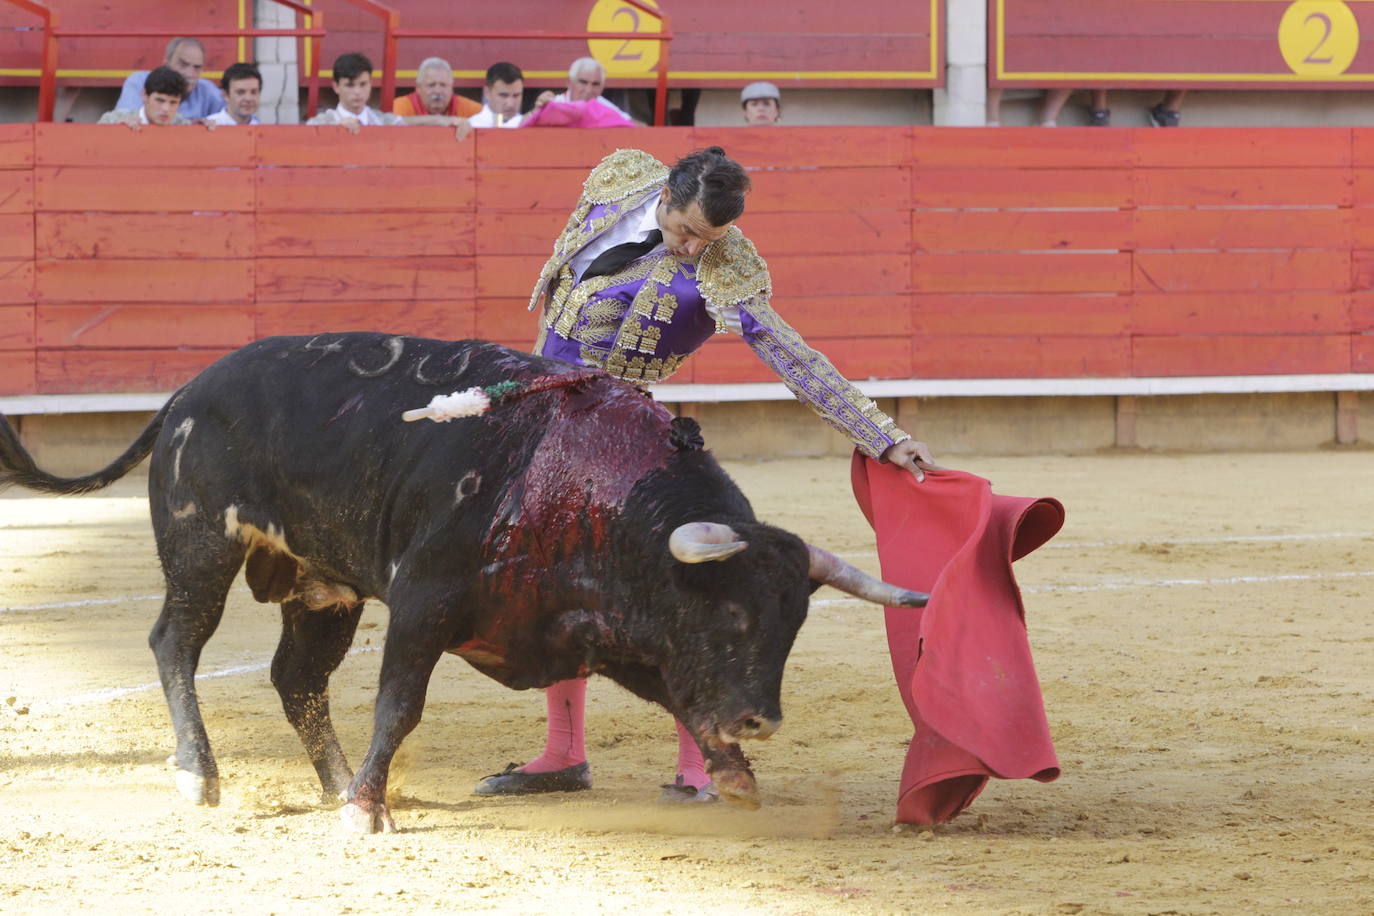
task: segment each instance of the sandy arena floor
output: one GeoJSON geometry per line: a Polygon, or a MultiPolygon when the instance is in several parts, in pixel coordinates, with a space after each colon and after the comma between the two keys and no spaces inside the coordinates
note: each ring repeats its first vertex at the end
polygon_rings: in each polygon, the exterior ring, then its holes
{"type": "MultiPolygon", "coordinates": [[[[393,912],[606,913],[1374,913],[1374,453],[1325,451],[1297,454],[1185,456],[1153,455],[961,460],[1005,493],[1062,498],[1069,521],[1057,540],[1018,564],[1033,645],[1064,775],[1057,783],[994,782],[963,817],[932,832],[892,826],[893,799],[910,726],[890,676],[880,612],[822,591],[795,649],[784,686],[785,726],[773,740],[750,747],[766,807],[752,814],[720,806],[683,811],[652,803],[675,760],[670,718],[604,681],[593,682],[587,723],[597,788],[574,796],[482,800],[467,794],[478,777],[536,753],[542,739],[542,695],[507,691],[450,656],[440,662],[423,722],[404,747],[392,781],[399,834],[359,838],[344,834],[283,714],[265,668],[279,633],[275,614],[239,588],[201,663],[201,700],[225,779],[222,805],[200,810],[181,802],[164,761],[174,745],[146,636],[158,610],[161,584],[139,478],[89,498],[0,497],[0,705],[0,833],[0,912],[389,913],[393,912]]],[[[845,459],[729,465],[763,516],[876,572],[871,534],[849,495],[845,459]]],[[[334,684],[335,723],[355,764],[367,743],[385,609],[373,606],[334,684]]]]}

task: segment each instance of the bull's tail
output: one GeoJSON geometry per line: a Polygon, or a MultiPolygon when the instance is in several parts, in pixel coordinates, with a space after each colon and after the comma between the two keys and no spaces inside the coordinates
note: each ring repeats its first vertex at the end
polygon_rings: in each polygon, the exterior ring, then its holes
{"type": "Polygon", "coordinates": [[[4,415],[0,413],[0,492],[14,485],[37,491],[66,495],[89,492],[103,488],[121,478],[148,456],[166,419],[173,397],[154,417],[140,435],[123,454],[105,468],[83,477],[62,478],[41,470],[21,442],[17,431],[4,415]]]}

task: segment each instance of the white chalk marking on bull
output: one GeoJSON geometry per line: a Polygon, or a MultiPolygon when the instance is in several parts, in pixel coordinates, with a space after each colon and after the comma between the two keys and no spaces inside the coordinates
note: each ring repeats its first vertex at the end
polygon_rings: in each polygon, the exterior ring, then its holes
{"type": "Polygon", "coordinates": [[[425,367],[432,354],[427,354],[418,361],[412,370],[412,374],[416,381],[426,385],[438,386],[446,383],[450,384],[467,371],[471,356],[471,350],[463,349],[456,365],[448,366],[442,375],[433,377],[426,375],[425,367]]]}
{"type": "Polygon", "coordinates": [[[173,434],[172,439],[176,446],[176,451],[174,461],[174,483],[179,482],[182,457],[183,452],[195,424],[194,419],[187,417],[177,428],[173,434]]]}
{"type": "Polygon", "coordinates": [[[246,543],[251,546],[264,545],[277,552],[283,553],[295,559],[300,560],[290,549],[286,543],[282,529],[269,522],[265,531],[250,523],[241,521],[239,517],[239,506],[231,505],[225,511],[225,533],[228,538],[246,543]]]}
{"type": "Polygon", "coordinates": [[[479,492],[481,478],[477,470],[469,470],[458,482],[455,488],[455,507],[463,502],[467,497],[475,495],[479,492]]]}
{"type": "Polygon", "coordinates": [[[318,343],[323,335],[317,335],[305,344],[304,349],[308,351],[316,350],[320,350],[322,356],[343,351],[343,342],[337,339],[321,344],[318,343]]]}
{"type": "Polygon", "coordinates": [[[387,339],[384,343],[389,352],[389,358],[383,365],[374,369],[366,369],[358,364],[355,359],[350,359],[348,365],[350,370],[362,378],[373,378],[384,374],[392,369],[401,358],[404,351],[405,336],[395,336],[387,339]]]}
{"type": "Polygon", "coordinates": [[[446,395],[436,395],[426,407],[406,411],[401,415],[404,421],[411,422],[423,419],[430,419],[436,422],[446,422],[451,419],[480,415],[491,408],[491,399],[481,387],[474,387],[446,395]]]}

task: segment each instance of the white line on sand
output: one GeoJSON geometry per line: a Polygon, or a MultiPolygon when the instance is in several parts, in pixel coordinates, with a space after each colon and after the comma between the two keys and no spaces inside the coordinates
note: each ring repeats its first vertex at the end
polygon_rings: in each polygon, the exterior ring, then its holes
{"type": "MultiPolygon", "coordinates": [[[[1374,531],[1358,532],[1300,533],[1267,535],[1155,539],[1143,538],[1120,540],[1084,541],[1056,541],[1045,545],[1040,549],[1076,549],[1121,546],[1191,544],[1212,544],[1296,541],[1313,540],[1374,538],[1374,531]]],[[[876,557],[875,551],[841,553],[836,555],[847,559],[876,557]]]]}
{"type": "Polygon", "coordinates": [[[0,607],[0,613],[49,610],[89,606],[161,600],[165,597],[162,593],[155,595],[147,595],[105,598],[98,598],[28,605],[21,605],[0,607]]]}
{"type": "MultiPolygon", "coordinates": [[[[58,699],[36,702],[32,705],[38,709],[49,709],[109,702],[133,694],[162,688],[159,680],[129,687],[110,688],[58,699]]],[[[197,682],[232,676],[264,670],[270,666],[271,661],[263,661],[197,674],[195,678],[197,682]]],[[[380,647],[354,647],[349,651],[348,655],[379,651],[380,647]]]]}
{"type": "MultiPolygon", "coordinates": [[[[1022,592],[1026,594],[1073,593],[1167,587],[1222,585],[1240,585],[1374,577],[1374,571],[1350,571],[1344,572],[1304,574],[1283,574],[1267,576],[1240,576],[1209,579],[1191,578],[1148,580],[1131,580],[1084,585],[1062,584],[1023,587],[1022,592]]],[[[848,603],[860,603],[862,599],[854,598],[812,599],[811,607],[816,608],[848,603]]]]}
{"type": "Polygon", "coordinates": [[[1053,585],[1023,588],[1024,592],[1030,594],[1065,592],[1088,592],[1121,590],[1141,588],[1219,585],[1240,585],[1374,577],[1374,571],[1348,571],[1341,572],[1306,574],[1285,574],[1265,576],[1240,576],[1211,579],[1199,579],[1189,578],[1154,580],[1131,580],[1084,585],[1053,585]]]}
{"type": "MultiPolygon", "coordinates": [[[[1080,585],[1064,584],[1022,587],[1025,594],[1076,593],[1167,587],[1256,584],[1374,577],[1374,571],[1351,571],[1345,572],[1306,574],[1285,574],[1266,576],[1240,576],[1211,579],[1183,578],[1179,579],[1137,580],[1080,585]]],[[[54,708],[108,702],[128,695],[160,688],[160,681],[129,687],[111,688],[34,704],[38,708],[54,708]]],[[[258,671],[269,667],[270,660],[198,674],[195,680],[202,681],[258,671]]],[[[861,598],[846,598],[813,599],[810,604],[813,609],[851,603],[863,603],[861,598]]],[[[118,599],[92,599],[90,603],[112,603],[120,601],[147,600],[163,596],[140,597],[118,599]]],[[[70,602],[56,605],[17,607],[0,610],[43,609],[56,606],[72,606],[70,602]]],[[[350,650],[349,654],[378,651],[380,647],[359,647],[350,650]]]]}

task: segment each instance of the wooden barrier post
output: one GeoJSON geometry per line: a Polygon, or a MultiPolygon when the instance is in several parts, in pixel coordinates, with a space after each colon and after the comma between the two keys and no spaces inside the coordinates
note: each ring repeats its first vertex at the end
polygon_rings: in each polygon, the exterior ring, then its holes
{"type": "Polygon", "coordinates": [[[1336,443],[1343,445],[1353,445],[1359,441],[1358,429],[1359,393],[1354,391],[1341,391],[1336,393],[1335,401],[1336,409],[1336,443]]]}

